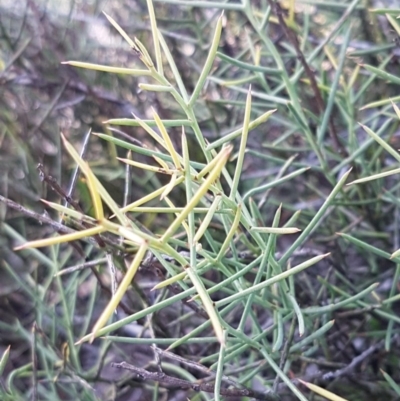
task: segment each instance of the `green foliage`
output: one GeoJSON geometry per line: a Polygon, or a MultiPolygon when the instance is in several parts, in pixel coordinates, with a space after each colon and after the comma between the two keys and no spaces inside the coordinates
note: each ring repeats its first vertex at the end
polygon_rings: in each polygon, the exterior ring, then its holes
{"type": "MultiPolygon", "coordinates": [[[[0,363],[2,399],[120,399],[134,389],[125,371],[108,372],[107,363],[125,360],[145,382],[137,399],[169,399],[163,384],[185,389],[188,398],[221,400],[230,395],[260,399],[312,399],[314,393],[332,400],[357,400],[374,393],[376,399],[398,396],[398,282],[400,273],[399,208],[397,133],[400,117],[396,94],[398,82],[389,53],[398,58],[396,46],[378,41],[365,19],[398,31],[395,13],[370,9],[360,1],[329,3],[288,1],[285,9],[273,1],[231,3],[148,0],[144,25],[133,35],[129,13],[104,13],[107,22],[124,40],[119,49],[128,49],[125,62],[90,59],[63,62],[65,71],[89,71],[86,79],[110,88],[117,81],[122,97],[144,100],[129,116],[111,115],[95,119],[79,154],[76,136],[69,132],[51,137],[57,153],[50,164],[54,178],[41,171],[41,178],[64,200],[43,202],[53,218],[33,213],[40,191],[32,142],[25,143],[10,108],[4,108],[1,138],[5,150],[16,149],[2,183],[2,204],[50,225],[57,233],[42,229],[33,234],[26,219],[2,211],[5,256],[0,273],[17,288],[29,307],[27,322],[19,309],[16,320],[8,310],[21,308],[21,301],[6,290],[2,293],[8,308],[0,322],[5,347],[0,363]],[[33,183],[25,193],[9,182],[12,171],[23,160],[20,170],[33,183]],[[74,166],[76,173],[65,194],[56,182],[74,166]],[[21,192],[24,206],[10,201],[21,192]],[[376,357],[390,350],[396,357],[376,357]],[[125,86],[137,88],[132,96],[125,86]],[[157,375],[154,366],[166,373],[157,375]],[[13,354],[22,353],[21,362],[13,354]]],[[[68,80],[49,100],[48,108],[30,133],[46,132],[46,123],[69,84],[68,80]]],[[[29,45],[29,40],[4,63],[2,77],[29,45]]]]}

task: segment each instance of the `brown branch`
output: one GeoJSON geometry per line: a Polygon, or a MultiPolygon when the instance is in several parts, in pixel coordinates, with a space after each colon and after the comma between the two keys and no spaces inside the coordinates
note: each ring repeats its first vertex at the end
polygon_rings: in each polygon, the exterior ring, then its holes
{"type": "Polygon", "coordinates": [[[71,196],[67,195],[65,191],[63,190],[54,177],[45,173],[43,164],[39,163],[37,166],[37,168],[39,172],[39,176],[40,180],[46,182],[51,188],[51,189],[61,197],[64,198],[65,202],[71,205],[74,209],[83,214],[85,214],[80,206],[71,196]]]}
{"type": "MultiPolygon", "coordinates": [[[[289,356],[290,351],[290,347],[292,344],[294,337],[295,330],[296,326],[296,320],[295,316],[293,316],[291,324],[287,338],[284,345],[283,352],[282,350],[279,366],[280,369],[283,370],[289,356]]],[[[274,381],[273,387],[273,391],[276,392],[278,388],[279,382],[280,377],[277,375],[274,381]]]]}
{"type": "MultiPolygon", "coordinates": [[[[284,18],[282,9],[277,1],[267,0],[277,17],[280,25],[289,41],[290,41],[295,50],[297,57],[302,65],[309,80],[316,102],[319,113],[322,114],[326,108],[314,74],[307,62],[302,51],[301,51],[298,39],[296,35],[287,25],[284,18]]],[[[329,116],[329,129],[332,140],[336,149],[341,155],[346,156],[347,152],[343,145],[340,143],[332,115],[329,116]]]]}
{"type": "MultiPolygon", "coordinates": [[[[384,341],[380,341],[373,345],[372,345],[359,355],[353,358],[351,362],[347,365],[336,370],[323,373],[320,370],[316,373],[292,379],[292,383],[296,385],[300,385],[300,379],[307,382],[312,382],[318,385],[323,385],[341,377],[345,376],[347,378],[351,377],[355,377],[356,373],[354,372],[359,365],[363,363],[376,352],[382,348],[384,344],[384,341]]],[[[335,365],[331,362],[324,361],[318,360],[320,361],[314,363],[322,364],[325,366],[331,366],[335,365]]],[[[283,391],[286,387],[286,383],[280,383],[277,392],[283,391]]],[[[392,342],[398,339],[398,335],[392,338],[392,342]]]]}
{"type": "MultiPolygon", "coordinates": [[[[42,223],[48,224],[54,228],[57,232],[65,234],[70,234],[76,232],[76,231],[62,224],[55,221],[43,214],[37,213],[29,209],[27,209],[21,205],[1,195],[0,196],[0,202],[4,203],[8,207],[17,211],[42,223]]],[[[94,239],[90,238],[86,238],[82,240],[86,240],[92,243],[95,243],[94,239]]]]}
{"type": "MultiPolygon", "coordinates": [[[[78,231],[64,225],[50,218],[43,214],[38,213],[26,208],[19,204],[1,195],[0,196],[0,202],[4,203],[8,207],[21,213],[28,217],[32,218],[42,223],[47,224],[51,226],[59,233],[65,234],[69,234],[78,232],[78,231]]],[[[114,253],[120,252],[124,253],[124,249],[111,239],[109,238],[102,237],[102,240],[109,246],[109,250],[114,253]]],[[[94,238],[90,237],[80,238],[80,241],[89,242],[89,243],[98,245],[98,242],[94,238]]]]}
{"type": "MultiPolygon", "coordinates": [[[[153,345],[153,349],[162,357],[166,357],[170,359],[174,360],[191,368],[191,369],[195,369],[205,374],[210,375],[211,380],[216,377],[216,372],[213,371],[204,365],[203,365],[198,362],[192,361],[187,359],[168,351],[163,350],[153,345]]],[[[243,389],[246,389],[246,387],[240,383],[233,380],[229,377],[225,375],[222,375],[222,380],[231,385],[235,387],[239,387],[243,389]]],[[[247,388],[250,392],[251,390],[247,388]]]]}
{"type": "MultiPolygon", "coordinates": [[[[46,174],[44,171],[43,165],[40,162],[37,167],[39,174],[40,179],[48,184],[52,189],[55,192],[60,196],[65,199],[66,203],[68,203],[76,210],[82,214],[85,214],[79,204],[68,195],[66,193],[61,187],[58,183],[56,179],[50,175],[46,174]]],[[[98,244],[100,248],[105,248],[105,243],[99,235],[95,235],[94,238],[98,244]]],[[[82,225],[85,229],[89,227],[89,225],[82,221],[82,225]]]]}
{"type": "MultiPolygon", "coordinates": [[[[195,383],[169,376],[162,372],[153,372],[137,367],[126,362],[119,363],[112,363],[112,367],[129,370],[135,373],[136,375],[145,380],[149,380],[157,382],[166,386],[184,389],[190,389],[196,391],[201,391],[210,393],[214,392],[215,385],[212,383],[195,383]]],[[[271,392],[264,394],[248,389],[232,389],[220,388],[220,395],[227,396],[244,397],[248,397],[259,400],[270,401],[275,401],[279,400],[279,396],[271,392]]]]}
{"type": "Polygon", "coordinates": [[[347,376],[351,374],[355,369],[359,365],[367,358],[377,351],[383,345],[383,341],[371,346],[363,352],[358,356],[353,359],[350,364],[342,368],[335,371],[328,372],[323,375],[321,379],[325,381],[336,379],[342,376],[347,376]]]}

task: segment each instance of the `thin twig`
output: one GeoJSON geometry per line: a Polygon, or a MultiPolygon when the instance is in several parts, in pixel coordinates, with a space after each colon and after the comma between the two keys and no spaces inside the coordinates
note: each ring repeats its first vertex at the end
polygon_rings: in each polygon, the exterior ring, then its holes
{"type": "MultiPolygon", "coordinates": [[[[203,373],[210,375],[211,377],[215,377],[216,373],[205,366],[197,362],[189,360],[173,353],[168,351],[163,350],[157,347],[154,347],[155,351],[161,355],[161,356],[169,358],[185,365],[193,369],[195,369],[203,373]]],[[[245,389],[247,387],[243,385],[225,375],[222,375],[222,380],[236,387],[239,387],[245,389]]]]}
{"type": "MultiPolygon", "coordinates": [[[[278,18],[280,25],[285,33],[286,36],[291,43],[295,50],[297,57],[302,65],[309,80],[315,98],[319,113],[323,113],[325,109],[324,102],[313,72],[307,62],[302,51],[301,51],[298,39],[294,32],[288,28],[284,18],[282,9],[278,2],[274,2],[273,0],[267,0],[271,8],[278,18]]],[[[337,151],[345,157],[348,153],[339,140],[334,123],[332,115],[329,118],[329,131],[337,151]]]]}
{"type": "Polygon", "coordinates": [[[61,187],[53,176],[49,175],[44,172],[44,167],[40,162],[37,166],[39,173],[40,180],[45,182],[46,183],[50,186],[52,190],[65,200],[66,204],[70,204],[74,209],[83,214],[83,211],[79,204],[66,193],[61,187]]]}
{"type": "MultiPolygon", "coordinates": [[[[40,162],[37,167],[39,174],[41,180],[45,182],[60,196],[65,199],[66,202],[71,205],[74,209],[83,214],[84,213],[80,205],[65,192],[58,183],[56,179],[50,175],[45,173],[43,165],[40,162]]],[[[95,235],[93,237],[98,244],[100,248],[105,248],[105,243],[99,235],[95,235]]],[[[82,221],[82,226],[86,228],[90,227],[86,223],[82,221]]]]}
{"type": "Polygon", "coordinates": [[[98,259],[88,262],[87,262],[69,267],[62,270],[61,270],[54,275],[54,277],[62,276],[63,275],[72,273],[79,270],[83,270],[83,269],[96,266],[107,262],[107,258],[100,258],[102,259],[98,259]]]}
{"type": "Polygon", "coordinates": [[[342,376],[347,375],[353,372],[355,368],[382,346],[383,342],[380,342],[371,346],[366,350],[358,356],[353,359],[350,364],[342,368],[335,371],[325,373],[322,377],[322,380],[326,381],[336,379],[342,376]]]}
{"type": "MultiPolygon", "coordinates": [[[[296,324],[296,318],[297,317],[293,316],[291,324],[287,338],[281,355],[279,366],[282,371],[284,366],[285,365],[289,355],[290,347],[292,344],[294,336],[296,324]]],[[[280,377],[277,375],[274,381],[273,387],[273,391],[276,392],[277,391],[280,377]]]]}
{"type": "MultiPolygon", "coordinates": [[[[379,342],[371,346],[361,354],[354,358],[352,360],[349,364],[339,369],[329,372],[323,373],[319,371],[314,374],[308,375],[301,377],[293,379],[294,384],[299,384],[299,379],[308,382],[314,382],[318,384],[322,384],[331,381],[340,377],[345,376],[349,377],[354,375],[354,370],[371,355],[382,347],[385,341],[379,341],[379,342]]],[[[281,392],[286,387],[286,383],[280,383],[277,392],[281,392]]],[[[320,364],[322,364],[320,360],[320,364]]]]}
{"type": "MultiPolygon", "coordinates": [[[[52,227],[59,233],[66,234],[70,234],[80,232],[55,221],[44,214],[40,214],[28,209],[17,203],[1,195],[0,196],[0,202],[4,203],[8,207],[21,213],[28,217],[32,218],[42,223],[48,224],[52,227]]],[[[124,249],[119,246],[120,245],[116,243],[111,239],[102,237],[102,240],[106,242],[110,247],[110,251],[115,253],[120,252],[124,252],[124,249]]],[[[89,243],[98,245],[98,242],[92,237],[85,237],[80,239],[80,241],[89,242],[89,243]]]]}
{"type": "MultiPolygon", "coordinates": [[[[17,211],[42,223],[48,224],[54,228],[58,232],[65,234],[70,234],[76,232],[76,231],[60,223],[55,221],[43,214],[40,214],[28,209],[17,203],[1,195],[0,196],[0,201],[7,205],[8,207],[17,211]]],[[[91,238],[84,238],[92,243],[96,242],[91,238]]]]}
{"type": "Polygon", "coordinates": [[[111,253],[110,252],[106,252],[106,256],[107,264],[108,267],[111,280],[111,290],[112,296],[113,298],[117,290],[117,279],[116,277],[117,273],[113,259],[113,257],[111,253]]]}
{"type": "MultiPolygon", "coordinates": [[[[212,383],[195,383],[169,376],[162,372],[153,372],[137,367],[126,362],[122,362],[120,363],[112,363],[112,367],[129,370],[135,373],[136,375],[145,380],[150,380],[171,387],[183,389],[191,389],[195,391],[201,391],[210,393],[214,392],[215,385],[212,383]]],[[[275,401],[279,400],[279,396],[271,393],[264,394],[248,389],[232,389],[220,388],[220,395],[226,396],[247,397],[253,398],[258,400],[271,401],[275,401]]]]}
{"type": "MultiPolygon", "coordinates": [[[[73,192],[75,188],[76,182],[78,178],[80,169],[78,165],[77,165],[73,173],[69,187],[67,195],[68,199],[72,199],[73,192]]],[[[87,151],[91,132],[90,128],[85,136],[80,154],[80,158],[83,160],[87,151]]],[[[66,207],[69,202],[66,197],[64,206],[66,207]]]]}
{"type": "MultiPolygon", "coordinates": [[[[131,196],[132,184],[131,186],[132,179],[131,166],[127,163],[126,162],[125,171],[125,181],[124,190],[123,207],[127,206],[131,200],[131,196]]],[[[127,153],[127,159],[131,160],[132,158],[132,152],[130,149],[127,153]]]]}

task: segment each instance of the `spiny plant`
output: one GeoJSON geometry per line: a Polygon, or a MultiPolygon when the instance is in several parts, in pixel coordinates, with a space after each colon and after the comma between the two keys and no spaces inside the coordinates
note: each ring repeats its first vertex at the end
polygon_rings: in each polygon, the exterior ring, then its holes
{"type": "MultiPolygon", "coordinates": [[[[294,157],[288,159],[282,167],[277,178],[241,194],[240,182],[249,132],[268,120],[276,110],[267,110],[252,120],[252,89],[247,90],[242,126],[210,144],[206,141],[196,114],[196,107],[217,55],[232,64],[259,72],[262,67],[245,65],[217,52],[223,25],[223,14],[219,17],[206,61],[190,95],[164,37],[157,27],[153,4],[148,0],[148,5],[154,49],[154,58],[138,38],[132,40],[111,16],[105,16],[126,41],[144,66],[136,68],[113,67],[75,61],[65,62],[71,66],[138,77],[146,81],[137,84],[142,91],[155,92],[173,98],[185,119],[162,119],[153,109],[153,121],[139,118],[107,120],[107,124],[141,127],[155,143],[152,147],[136,145],[103,133],[93,133],[100,139],[149,158],[152,162],[145,163],[126,158],[118,158],[122,163],[147,172],[169,176],[169,183],[130,204],[120,206],[67,139],[63,137],[64,146],[85,177],[95,215],[86,214],[79,210],[49,202],[45,203],[60,213],[66,222],[78,229],[68,234],[26,243],[17,249],[28,249],[51,246],[54,250],[62,243],[91,238],[110,261],[123,255],[128,265],[120,284],[113,287],[111,299],[93,327],[78,336],[73,329],[68,336],[67,360],[80,370],[78,353],[85,342],[101,337],[105,341],[124,341],[143,345],[147,339],[111,336],[115,331],[143,318],[151,318],[152,314],[190,297],[192,308],[206,320],[197,327],[189,326],[186,334],[179,338],[168,339],[150,338],[153,344],[168,344],[170,350],[193,341],[219,346],[219,351],[202,357],[201,363],[208,363],[215,374],[212,391],[216,400],[221,400],[224,381],[231,384],[223,372],[238,356],[257,353],[299,400],[307,400],[286,373],[285,362],[289,352],[294,353],[312,346],[332,328],[334,321],[327,319],[328,313],[340,308],[357,305],[377,287],[375,281],[353,295],[327,285],[334,294],[343,296],[324,306],[301,307],[296,295],[295,275],[325,259],[329,254],[318,255],[294,266],[291,259],[321,222],[339,193],[345,193],[344,185],[350,173],[345,171],[336,182],[336,175],[356,157],[353,153],[330,171],[322,147],[330,116],[329,106],[323,112],[321,128],[315,138],[307,123],[307,119],[281,58],[272,43],[260,29],[258,33],[279,66],[270,74],[280,74],[290,99],[266,98],[285,104],[306,138],[333,189],[302,231],[295,226],[300,214],[297,210],[281,225],[282,206],[276,207],[271,226],[266,226],[259,205],[252,199],[257,193],[268,190],[304,174],[309,168],[302,166],[286,175],[286,169],[293,163],[294,157]],[[157,263],[167,272],[153,289],[160,295],[152,305],[146,305],[139,311],[115,321],[113,314],[131,285],[140,267],[149,266],[154,269],[157,263]],[[174,216],[165,231],[151,232],[134,217],[134,213],[169,214],[174,216]],[[298,234],[297,238],[282,255],[277,252],[277,237],[286,234],[298,234]],[[258,317],[264,309],[272,312],[273,320],[267,329],[261,326],[258,317]],[[178,189],[184,190],[184,206],[174,205],[173,194],[178,189]],[[179,147],[169,132],[169,127],[182,127],[179,147]],[[180,286],[177,294],[168,297],[161,290],[180,286]],[[187,132],[196,138],[196,149],[189,147],[187,132]],[[235,155],[230,142],[240,137],[240,145],[235,155]],[[212,337],[200,336],[210,325],[214,333],[212,337]],[[296,328],[300,340],[290,347],[296,328]],[[238,324],[234,326],[233,313],[240,314],[238,324]],[[291,324],[288,337],[291,341],[285,341],[285,329],[291,324]],[[216,224],[223,234],[213,229],[216,224]],[[111,212],[108,216],[105,204],[111,212]]],[[[264,381],[265,394],[254,394],[247,387],[241,395],[256,396],[262,399],[277,399],[276,386],[264,381]]],[[[329,399],[339,399],[333,393],[302,380],[307,387],[329,399]]],[[[370,128],[364,127],[369,135],[388,150],[387,146],[370,128]]],[[[363,248],[367,245],[346,234],[341,236],[363,248]]],[[[258,366],[248,374],[243,382],[248,382],[258,374],[258,366]]],[[[342,49],[344,55],[351,37],[348,28],[342,49]]],[[[247,12],[250,22],[257,27],[257,21],[247,12]]],[[[195,387],[208,392],[209,386],[195,387]]],[[[187,323],[189,319],[184,316],[178,318],[187,323]]],[[[328,103],[333,104],[335,91],[328,103]]],[[[242,8],[248,11],[249,1],[242,8]]],[[[143,376],[150,372],[136,371],[143,376]]],[[[370,179],[384,176],[375,174],[370,179]]]]}
{"type": "MultiPolygon", "coordinates": [[[[125,74],[152,79],[154,83],[139,83],[140,90],[162,92],[171,94],[188,118],[184,121],[172,120],[164,121],[153,111],[154,121],[151,125],[138,117],[124,123],[142,127],[158,145],[152,149],[140,148],[105,134],[95,134],[100,138],[152,157],[158,165],[141,163],[128,159],[119,159],[126,164],[145,170],[171,176],[170,183],[152,193],[124,207],[120,207],[95,176],[87,162],[83,161],[70,143],[63,136],[63,143],[69,154],[79,166],[86,179],[91,196],[95,216],[91,217],[71,208],[49,202],[45,203],[72,221],[88,227],[73,233],[29,242],[16,249],[45,247],[78,240],[91,236],[102,236],[106,233],[121,237],[124,251],[135,255],[117,289],[90,333],[81,338],[77,344],[108,334],[125,325],[188,296],[193,296],[193,302],[200,300],[209,318],[224,355],[232,337],[248,343],[246,348],[253,342],[242,333],[248,317],[254,318],[250,312],[254,303],[270,307],[269,303],[257,294],[275,285],[274,296],[285,295],[287,305],[292,305],[297,312],[300,334],[304,334],[304,320],[294,294],[293,282],[288,282],[293,275],[315,264],[328,255],[318,255],[292,268],[286,268],[286,263],[294,251],[313,228],[311,223],[296,242],[282,257],[280,261],[275,260],[275,242],[278,235],[298,233],[299,229],[293,226],[298,214],[294,215],[283,227],[279,227],[281,208],[277,208],[272,227],[261,227],[257,224],[259,212],[249,196],[244,198],[238,190],[249,131],[266,121],[275,110],[268,111],[251,121],[251,87],[248,92],[242,128],[226,136],[226,141],[241,136],[240,147],[236,156],[236,167],[232,177],[225,168],[233,149],[231,145],[224,145],[218,154],[209,147],[199,127],[195,112],[195,106],[213,64],[221,35],[223,15],[218,20],[208,57],[192,94],[188,94],[172,56],[161,33],[157,28],[153,7],[149,1],[150,18],[154,42],[155,64],[145,46],[136,38],[132,40],[110,16],[105,16],[124,38],[144,65],[146,69],[117,68],[68,60],[68,65],[113,73],[125,74]],[[107,324],[147,255],[151,253],[166,270],[170,277],[156,285],[155,290],[177,282],[182,288],[182,292],[155,305],[111,324],[107,324]],[[151,207],[153,213],[174,213],[176,218],[160,237],[143,230],[129,217],[130,213],[140,211],[141,206],[156,198],[168,207],[151,207]],[[204,165],[191,159],[185,132],[189,128],[193,132],[206,161],[204,165]],[[235,329],[224,321],[224,316],[238,304],[243,304],[245,309],[239,329],[235,329]],[[186,195],[186,206],[176,208],[168,197],[173,188],[182,186],[186,195]],[[220,221],[226,232],[226,237],[221,244],[207,231],[212,220],[220,221]],[[171,125],[175,126],[182,125],[181,147],[182,154],[177,153],[167,129],[171,125]],[[224,278],[219,282],[207,287],[202,278],[209,270],[217,270],[224,278]],[[247,250],[258,248],[254,261],[243,268],[239,261],[240,253],[247,250]],[[163,55],[167,61],[176,83],[171,83],[164,74],[163,55]],[[243,278],[259,264],[255,280],[250,283],[243,278]],[[216,302],[212,301],[211,294],[221,290],[226,295],[216,302]],[[103,202],[107,205],[113,214],[109,219],[105,216],[103,202]],[[184,240],[173,237],[182,228],[185,234],[184,240]],[[235,293],[223,291],[231,285],[236,289],[235,293]],[[200,225],[196,229],[196,218],[203,215],[200,225]],[[178,251],[177,247],[187,249],[187,254],[178,251]],[[244,202],[250,199],[250,208],[244,202]],[[150,126],[155,124],[159,133],[150,126]]],[[[300,393],[274,363],[266,349],[255,343],[274,369],[280,372],[295,393],[300,393]]],[[[335,188],[320,213],[328,207],[330,201],[341,188],[347,177],[346,173],[335,188]]],[[[302,174],[307,168],[302,168],[282,178],[281,182],[302,174]]],[[[191,333],[170,345],[171,349],[181,344],[195,333],[191,333]]],[[[274,345],[274,353],[281,349],[282,337],[274,345]]],[[[219,397],[220,379],[215,384],[215,396],[219,397]]],[[[219,364],[219,371],[224,366],[219,364]]]]}

